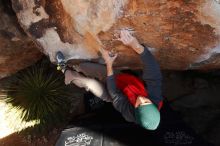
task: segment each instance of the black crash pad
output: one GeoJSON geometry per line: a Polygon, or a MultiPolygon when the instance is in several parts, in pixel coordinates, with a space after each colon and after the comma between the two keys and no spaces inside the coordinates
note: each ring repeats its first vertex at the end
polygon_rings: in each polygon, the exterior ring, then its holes
{"type": "Polygon", "coordinates": [[[135,124],[126,122],[116,110],[109,104],[106,105],[100,109],[89,113],[74,120],[70,124],[65,130],[63,130],[55,146],[214,146],[203,139],[198,135],[185,123],[183,121],[179,115],[170,108],[168,104],[165,103],[163,108],[161,110],[161,122],[158,129],[154,131],[149,131],[142,128],[135,124]]]}

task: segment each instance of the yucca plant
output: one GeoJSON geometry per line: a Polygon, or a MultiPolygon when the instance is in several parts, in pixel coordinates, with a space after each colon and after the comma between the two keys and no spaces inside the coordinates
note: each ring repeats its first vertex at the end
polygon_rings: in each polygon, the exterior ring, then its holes
{"type": "Polygon", "coordinates": [[[69,111],[70,103],[70,93],[64,83],[64,77],[62,74],[55,70],[55,67],[53,67],[44,61],[41,62],[20,72],[16,74],[11,82],[10,82],[8,90],[8,95],[6,99],[7,103],[12,105],[13,109],[20,110],[22,111],[20,116],[23,122],[27,122],[31,121],[36,120],[40,121],[41,129],[47,129],[49,125],[50,127],[59,123],[67,119],[65,118],[69,111]]]}

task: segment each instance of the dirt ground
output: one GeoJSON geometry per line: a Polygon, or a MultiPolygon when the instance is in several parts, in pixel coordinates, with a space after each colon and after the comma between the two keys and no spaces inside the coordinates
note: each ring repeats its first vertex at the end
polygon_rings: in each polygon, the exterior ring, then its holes
{"type": "Polygon", "coordinates": [[[8,136],[4,138],[0,139],[0,146],[54,146],[60,134],[61,130],[55,129],[54,130],[47,135],[48,136],[36,137],[31,137],[30,135],[26,135],[15,133],[8,136]]]}

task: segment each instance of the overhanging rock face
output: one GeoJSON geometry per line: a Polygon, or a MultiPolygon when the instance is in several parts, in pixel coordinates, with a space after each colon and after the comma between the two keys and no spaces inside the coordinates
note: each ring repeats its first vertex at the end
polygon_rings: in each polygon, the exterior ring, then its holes
{"type": "Polygon", "coordinates": [[[163,69],[185,70],[188,69],[211,69],[220,68],[220,16],[220,3],[216,0],[198,0],[194,1],[188,0],[159,0],[161,1],[148,0],[73,0],[12,0],[14,10],[22,27],[29,36],[33,37],[36,42],[43,48],[45,54],[49,55],[52,62],[55,62],[55,53],[59,50],[63,51],[68,59],[95,59],[99,58],[98,51],[101,46],[107,49],[114,49],[119,52],[119,56],[116,62],[116,66],[132,68],[139,68],[141,64],[137,54],[129,48],[125,46],[115,39],[121,29],[126,28],[130,28],[134,30],[134,35],[144,44],[148,46],[159,62],[163,69]]]}
{"type": "Polygon", "coordinates": [[[20,27],[15,15],[8,0],[0,0],[0,79],[18,71],[32,64],[38,60],[42,57],[42,53],[39,51],[34,43],[31,39],[31,38],[26,35],[20,27]]]}

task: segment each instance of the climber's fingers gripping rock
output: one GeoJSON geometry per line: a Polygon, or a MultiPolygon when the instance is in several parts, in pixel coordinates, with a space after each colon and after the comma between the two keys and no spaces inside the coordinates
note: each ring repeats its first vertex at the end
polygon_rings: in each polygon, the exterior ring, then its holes
{"type": "Polygon", "coordinates": [[[111,51],[106,50],[102,48],[101,47],[100,51],[104,60],[107,65],[112,65],[115,60],[116,59],[118,54],[116,53],[112,54],[111,51]]]}
{"type": "Polygon", "coordinates": [[[120,40],[123,44],[128,46],[130,47],[139,54],[143,52],[144,50],[144,48],[138,41],[134,36],[132,36],[131,32],[128,30],[121,30],[120,34],[120,38],[117,40],[120,40]]]}

